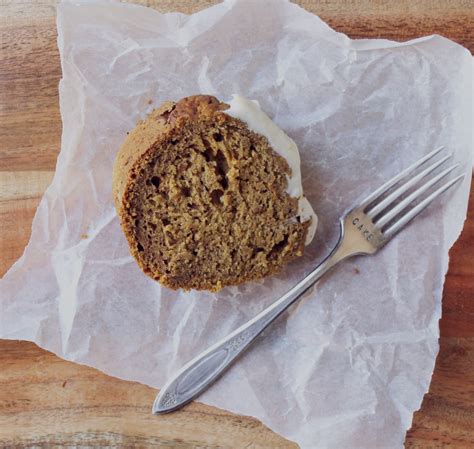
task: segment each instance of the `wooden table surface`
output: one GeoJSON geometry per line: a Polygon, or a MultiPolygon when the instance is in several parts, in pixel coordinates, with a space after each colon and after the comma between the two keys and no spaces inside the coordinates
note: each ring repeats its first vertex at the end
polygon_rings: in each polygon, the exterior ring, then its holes
{"type": "MultiPolygon", "coordinates": [[[[178,448],[204,447],[209,448],[287,448],[296,446],[272,432],[257,420],[195,403],[176,413],[160,417],[150,416],[150,406],[157,391],[139,384],[117,380],[92,369],[64,361],[30,343],[0,340],[0,447],[145,447],[178,448]]],[[[56,38],[55,0],[5,1],[0,3],[0,255],[0,275],[4,274],[22,252],[29,238],[31,222],[42,193],[51,181],[60,144],[61,124],[58,103],[58,84],[61,74],[56,38]]],[[[407,433],[406,448],[474,448],[474,199],[471,193],[470,212],[463,234],[451,252],[451,261],[443,298],[443,318],[441,322],[441,348],[431,386],[420,411],[415,414],[413,428],[407,433]]],[[[320,1],[300,0],[299,5],[318,14],[334,28],[355,38],[380,37],[403,40],[433,33],[444,35],[474,51],[474,0],[427,1],[349,0],[320,1]]],[[[139,2],[163,11],[175,10],[190,13],[214,3],[210,0],[146,0],[139,2]]]]}

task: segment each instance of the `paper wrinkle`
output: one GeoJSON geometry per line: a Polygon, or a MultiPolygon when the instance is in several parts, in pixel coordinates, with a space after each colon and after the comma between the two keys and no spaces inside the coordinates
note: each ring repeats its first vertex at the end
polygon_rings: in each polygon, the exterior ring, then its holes
{"type": "MultiPolygon", "coordinates": [[[[442,144],[455,153],[453,158],[470,173],[473,153],[472,57],[466,49],[439,36],[430,36],[403,43],[380,40],[350,40],[298,6],[285,1],[234,1],[224,2],[189,17],[181,14],[162,14],[143,7],[111,2],[62,2],[58,7],[58,37],[63,75],[59,88],[63,133],[55,178],[42,199],[33,222],[32,236],[24,254],[0,282],[0,338],[28,339],[68,360],[89,365],[117,377],[159,387],[187,361],[261,311],[311,270],[337,242],[340,215],[378,186],[423,155],[442,144]],[[234,93],[258,100],[263,110],[297,143],[300,150],[303,190],[320,218],[317,237],[301,257],[277,275],[259,282],[228,288],[218,293],[170,291],[143,275],[130,255],[112,203],[111,176],[114,158],[127,133],[135,123],[163,101],[198,93],[213,94],[224,100],[234,93]]],[[[335,269],[273,325],[246,354],[199,400],[243,414],[255,416],[275,431],[308,449],[402,449],[405,434],[429,384],[438,350],[442,287],[448,264],[448,250],[460,233],[466,215],[470,176],[422,215],[376,256],[349,260],[335,269]]]]}

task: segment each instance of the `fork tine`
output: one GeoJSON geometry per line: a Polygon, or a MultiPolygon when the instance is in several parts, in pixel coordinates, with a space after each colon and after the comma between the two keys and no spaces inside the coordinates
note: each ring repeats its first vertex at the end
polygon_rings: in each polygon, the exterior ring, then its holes
{"type": "Polygon", "coordinates": [[[398,232],[408,223],[426,208],[430,203],[460,180],[464,178],[464,174],[457,177],[446,183],[440,187],[412,209],[406,214],[396,222],[392,225],[383,233],[386,238],[390,238],[398,232]]]}
{"type": "Polygon", "coordinates": [[[425,162],[433,157],[441,151],[445,147],[442,146],[429,153],[400,173],[384,184],[370,195],[366,199],[361,202],[360,207],[366,207],[381,195],[384,193],[404,177],[420,166],[425,162]]]}
{"type": "Polygon", "coordinates": [[[383,200],[370,209],[367,215],[371,218],[375,217],[379,213],[381,212],[395,200],[401,196],[405,192],[415,185],[419,181],[437,168],[450,158],[452,157],[452,153],[451,153],[433,164],[412,178],[397,189],[389,195],[383,200]]]}
{"type": "Polygon", "coordinates": [[[409,195],[399,203],[382,216],[379,220],[376,221],[376,227],[381,228],[389,222],[394,218],[401,212],[412,202],[416,199],[427,190],[441,179],[447,175],[453,170],[459,166],[459,164],[456,164],[443,171],[420,187],[409,195]]]}

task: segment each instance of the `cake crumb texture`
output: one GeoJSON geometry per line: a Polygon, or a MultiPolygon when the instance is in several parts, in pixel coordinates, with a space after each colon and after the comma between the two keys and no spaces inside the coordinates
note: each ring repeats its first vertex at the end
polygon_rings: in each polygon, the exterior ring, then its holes
{"type": "Polygon", "coordinates": [[[200,95],[182,99],[177,103],[167,102],[155,110],[128,135],[118,154],[114,167],[113,182],[114,201],[131,252],[144,272],[167,287],[217,291],[223,287],[261,278],[280,271],[283,266],[303,253],[306,233],[310,222],[300,223],[297,217],[297,198],[290,197],[285,190],[290,169],[285,160],[274,152],[264,137],[249,130],[245,123],[224,113],[227,105],[210,96],[200,95]]]}

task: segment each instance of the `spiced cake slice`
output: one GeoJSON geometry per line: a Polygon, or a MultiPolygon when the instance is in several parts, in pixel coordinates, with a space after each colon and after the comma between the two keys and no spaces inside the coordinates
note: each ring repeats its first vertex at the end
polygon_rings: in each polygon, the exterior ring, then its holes
{"type": "Polygon", "coordinates": [[[133,255],[144,272],[167,287],[216,291],[224,287],[262,278],[277,272],[285,265],[303,253],[304,246],[310,242],[316,229],[317,217],[302,192],[299,154],[295,143],[262,112],[257,102],[236,96],[226,104],[211,96],[195,95],[176,102],[167,102],[155,110],[128,135],[117,156],[113,176],[113,196],[122,227],[133,255]]]}

